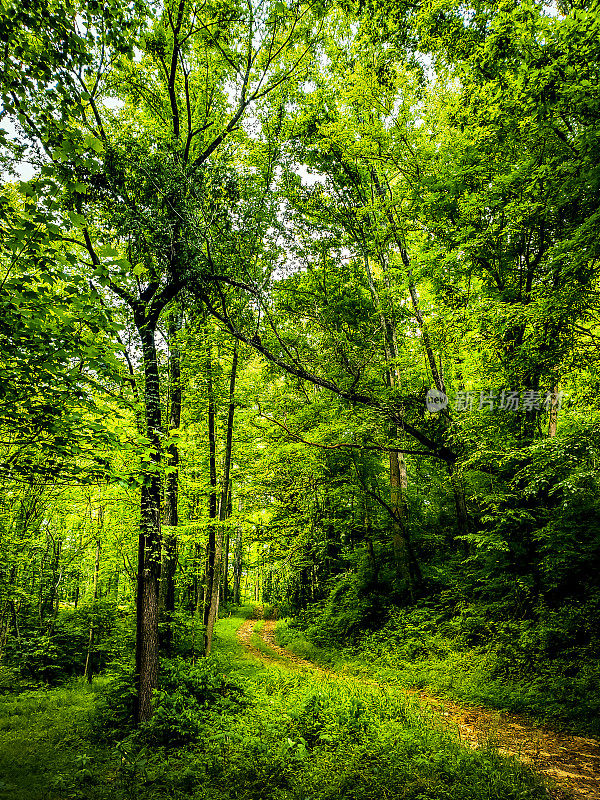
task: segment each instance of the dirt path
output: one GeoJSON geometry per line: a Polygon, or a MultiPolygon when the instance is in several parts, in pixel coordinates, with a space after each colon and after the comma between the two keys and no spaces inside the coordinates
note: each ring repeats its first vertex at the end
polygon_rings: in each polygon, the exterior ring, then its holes
{"type": "MultiPolygon", "coordinates": [[[[535,727],[525,718],[517,715],[492,711],[474,706],[466,708],[444,699],[435,698],[423,692],[413,692],[419,701],[438,715],[449,730],[455,731],[466,745],[475,749],[491,741],[501,754],[515,757],[548,779],[548,796],[554,800],[600,800],[600,742],[594,739],[558,733],[543,727],[535,727]]],[[[267,620],[258,634],[278,658],[271,658],[251,643],[256,620],[251,619],[244,622],[238,631],[238,637],[248,651],[266,663],[283,663],[291,669],[308,669],[319,674],[326,674],[325,670],[279,646],[275,641],[275,621],[267,620]]],[[[376,684],[368,679],[356,678],[357,681],[376,684]]]]}

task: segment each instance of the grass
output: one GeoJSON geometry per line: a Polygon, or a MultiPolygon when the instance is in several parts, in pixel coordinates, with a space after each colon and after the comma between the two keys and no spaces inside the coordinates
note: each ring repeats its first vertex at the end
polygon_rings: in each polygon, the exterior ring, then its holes
{"type": "Polygon", "coordinates": [[[235,614],[219,620],[216,626],[213,642],[214,651],[226,657],[231,663],[235,663],[237,673],[245,678],[253,679],[264,669],[264,665],[259,661],[251,656],[241,644],[237,636],[238,630],[246,620],[252,618],[254,611],[254,607],[250,605],[241,607],[235,610],[235,614]]]}
{"type": "Polygon", "coordinates": [[[418,712],[407,700],[396,693],[358,685],[353,681],[328,677],[316,678],[307,684],[305,676],[276,669],[266,669],[253,688],[254,707],[229,730],[228,759],[230,768],[220,775],[214,788],[216,797],[235,786],[235,796],[241,798],[310,798],[322,800],[338,797],[366,800],[383,797],[416,800],[447,798],[462,800],[481,798],[531,798],[544,796],[534,778],[517,764],[502,759],[491,750],[477,753],[464,748],[418,712]]]}
{"type": "Polygon", "coordinates": [[[276,642],[296,655],[312,662],[320,666],[329,667],[339,672],[348,672],[352,674],[359,674],[358,662],[351,660],[347,652],[341,649],[321,647],[308,640],[300,630],[290,627],[287,619],[277,621],[275,632],[276,642]]]}
{"type": "Polygon", "coordinates": [[[90,720],[97,694],[107,681],[100,677],[91,685],[84,681],[74,682],[64,687],[23,691],[16,695],[0,697],[0,798],[8,800],[30,800],[59,797],[69,775],[72,781],[86,783],[94,777],[90,765],[92,761],[99,762],[103,770],[108,755],[105,749],[91,746],[89,742],[90,720]],[[89,754],[92,748],[96,751],[93,759],[89,754]]]}
{"type": "Polygon", "coordinates": [[[264,627],[264,620],[259,620],[255,624],[251,638],[251,643],[254,648],[266,656],[272,664],[279,665],[285,668],[289,665],[289,661],[268,645],[261,636],[261,632],[264,627]]]}
{"type": "MultiPolygon", "coordinates": [[[[162,745],[153,740],[156,726],[105,745],[93,737],[91,724],[96,699],[105,689],[106,679],[51,689],[42,688],[0,698],[0,765],[3,783],[0,798],[8,800],[156,800],[167,798],[182,800],[364,800],[540,800],[546,795],[538,780],[518,763],[500,757],[493,749],[474,752],[463,747],[400,692],[374,685],[364,685],[348,677],[287,670],[282,663],[266,666],[241,648],[235,633],[250,613],[244,608],[237,615],[220,620],[216,630],[214,668],[206,673],[216,686],[225,671],[243,693],[242,702],[198,707],[199,733],[171,745],[164,731],[177,730],[183,716],[192,713],[188,703],[163,697],[155,719],[161,718],[162,745]]],[[[276,654],[258,639],[260,650],[271,658],[276,654]]]]}

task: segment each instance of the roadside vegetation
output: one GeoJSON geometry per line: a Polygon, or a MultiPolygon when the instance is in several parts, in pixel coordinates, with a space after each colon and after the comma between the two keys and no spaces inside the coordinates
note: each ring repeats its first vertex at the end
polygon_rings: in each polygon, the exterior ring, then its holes
{"type": "Polygon", "coordinates": [[[469,634],[465,635],[465,619],[448,620],[447,616],[434,608],[410,612],[398,612],[379,630],[353,639],[352,643],[331,644],[331,638],[319,630],[319,617],[310,625],[307,620],[282,620],[276,625],[277,642],[299,656],[342,673],[367,677],[407,689],[422,689],[459,702],[528,715],[539,723],[582,736],[600,734],[600,701],[596,688],[600,679],[600,668],[592,653],[574,669],[570,657],[551,659],[530,642],[537,632],[530,625],[515,623],[495,627],[483,616],[468,619],[469,634]]]}

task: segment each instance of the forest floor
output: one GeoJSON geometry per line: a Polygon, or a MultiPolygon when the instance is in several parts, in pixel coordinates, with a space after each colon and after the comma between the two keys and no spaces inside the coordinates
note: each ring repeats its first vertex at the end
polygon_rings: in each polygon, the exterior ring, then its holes
{"type": "MultiPolygon", "coordinates": [[[[546,780],[549,797],[555,800],[600,800],[600,742],[595,739],[557,732],[545,727],[537,726],[525,717],[473,706],[464,707],[445,699],[434,697],[422,691],[408,692],[419,699],[420,704],[434,714],[449,731],[454,731],[464,744],[474,749],[483,746],[495,746],[501,755],[511,756],[528,765],[546,780]]],[[[328,670],[296,655],[277,644],[275,638],[275,620],[247,619],[238,630],[238,638],[247,651],[264,662],[292,670],[309,670],[314,673],[325,674],[328,670]]],[[[377,683],[365,678],[352,676],[352,680],[365,683],[377,683]]]]}

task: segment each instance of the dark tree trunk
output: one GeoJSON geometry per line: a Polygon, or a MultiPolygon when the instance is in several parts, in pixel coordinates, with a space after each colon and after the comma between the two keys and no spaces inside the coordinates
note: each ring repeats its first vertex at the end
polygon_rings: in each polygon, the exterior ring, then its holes
{"type": "Polygon", "coordinates": [[[407,511],[405,495],[407,487],[407,479],[406,466],[402,455],[396,452],[390,452],[389,456],[390,470],[390,505],[394,515],[393,524],[393,550],[397,576],[412,598],[413,590],[410,566],[410,552],[407,525],[407,511]]]}
{"type": "MultiPolygon", "coordinates": [[[[232,597],[234,605],[239,605],[241,602],[241,591],[242,559],[243,554],[242,531],[242,527],[239,521],[236,530],[236,534],[234,554],[233,577],[233,584],[232,597]]],[[[238,498],[238,512],[242,512],[242,498],[238,498]]]]}
{"type": "Polygon", "coordinates": [[[220,580],[223,558],[223,529],[220,525],[216,533],[214,565],[213,566],[213,574],[212,591],[209,599],[205,638],[205,655],[209,655],[211,650],[214,626],[218,616],[220,580]]]}
{"type": "Polygon", "coordinates": [[[221,600],[223,607],[227,606],[229,599],[229,582],[228,578],[229,562],[230,540],[229,530],[225,535],[223,570],[221,585],[221,600]]]}
{"type": "MultiPolygon", "coordinates": [[[[207,385],[208,393],[208,420],[210,489],[209,502],[209,520],[217,520],[217,494],[215,409],[214,388],[212,370],[211,348],[210,343],[206,362],[207,385]]],[[[215,524],[210,524],[208,530],[208,538],[205,577],[205,585],[203,619],[204,625],[208,625],[211,602],[215,577],[216,530],[215,524]]]]}
{"type": "Polygon", "coordinates": [[[160,460],[160,441],[161,415],[158,364],[154,337],[155,331],[153,325],[138,325],[142,346],[145,381],[144,395],[146,420],[146,434],[150,443],[150,460],[145,462],[140,508],[141,518],[138,552],[136,668],[138,694],[136,716],[138,722],[148,720],[152,714],[152,693],[157,688],[159,663],[158,615],[161,556],[160,507],[161,499],[160,460]]]}
{"type": "Polygon", "coordinates": [[[470,519],[467,506],[464,485],[461,474],[456,471],[455,465],[448,461],[448,470],[453,491],[455,502],[456,513],[459,535],[463,536],[468,534],[470,529],[470,519]]]}
{"type": "Polygon", "coordinates": [[[51,631],[53,626],[56,613],[55,604],[58,588],[61,545],[62,543],[60,539],[55,539],[47,530],[47,539],[49,543],[41,563],[40,576],[39,613],[40,627],[43,628],[45,622],[50,615],[50,622],[49,626],[51,631]],[[50,547],[52,551],[49,574],[45,581],[43,578],[43,566],[50,547]]]}
{"type": "MultiPolygon", "coordinates": [[[[223,484],[220,509],[220,518],[222,522],[230,517],[232,504],[230,472],[232,452],[233,434],[235,407],[235,389],[238,359],[238,344],[235,340],[230,379],[228,415],[227,421],[226,442],[223,477],[223,484]]],[[[223,603],[227,604],[228,586],[229,539],[229,531],[225,535],[225,541],[223,571],[223,603]]]]}
{"type": "MultiPolygon", "coordinates": [[[[171,439],[167,451],[167,462],[170,469],[167,475],[165,489],[165,497],[163,543],[163,560],[161,578],[161,607],[164,625],[162,632],[162,644],[167,652],[171,651],[173,634],[172,623],[175,606],[175,577],[177,562],[178,488],[179,451],[176,439],[171,439]]],[[[180,326],[178,316],[174,313],[170,320],[168,329],[169,345],[170,400],[169,421],[169,431],[179,431],[181,416],[181,381],[179,344],[177,338],[180,326]]]]}
{"type": "Polygon", "coordinates": [[[88,683],[92,683],[93,666],[94,650],[96,627],[96,618],[98,594],[98,585],[101,543],[99,537],[96,543],[96,550],[93,585],[93,597],[92,612],[90,620],[90,624],[87,653],[84,673],[84,677],[87,679],[88,683]]]}
{"type": "Polygon", "coordinates": [[[549,409],[548,435],[551,439],[556,435],[558,418],[558,408],[559,404],[558,397],[558,384],[555,384],[552,389],[552,394],[551,403],[549,409]]]}

